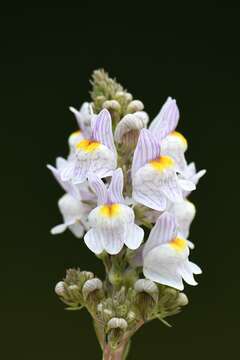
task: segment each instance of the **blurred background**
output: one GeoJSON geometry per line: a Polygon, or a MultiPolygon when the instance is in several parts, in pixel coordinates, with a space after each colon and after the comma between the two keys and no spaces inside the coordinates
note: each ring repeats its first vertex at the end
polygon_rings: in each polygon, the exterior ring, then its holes
{"type": "Polygon", "coordinates": [[[1,23],[3,36],[1,64],[2,69],[1,166],[1,211],[2,228],[1,237],[1,320],[2,340],[1,351],[3,359],[100,359],[100,352],[88,312],[66,312],[54,292],[55,283],[63,278],[67,268],[74,267],[93,271],[100,277],[103,273],[102,265],[86,247],[68,231],[57,237],[50,236],[49,229],[61,221],[56,202],[63,193],[46,167],[47,163],[54,164],[56,156],[67,154],[67,136],[76,129],[76,122],[68,109],[69,104],[76,107],[89,100],[89,79],[94,69],[103,67],[137,98],[144,102],[146,110],[153,119],[168,96],[176,97],[181,113],[179,129],[189,140],[188,161],[195,161],[198,169],[206,168],[208,172],[191,197],[198,210],[191,232],[191,239],[197,245],[191,258],[204,269],[197,288],[185,287],[190,303],[181,314],[168,319],[174,327],[168,328],[158,321],[148,324],[135,335],[129,359],[171,359],[232,358],[238,347],[239,327],[239,199],[239,89],[240,85],[239,62],[239,7],[220,6],[213,2],[205,8],[174,7],[173,3],[169,7],[131,4],[85,2],[76,8],[25,8],[21,14],[13,9],[1,13],[1,23]]]}

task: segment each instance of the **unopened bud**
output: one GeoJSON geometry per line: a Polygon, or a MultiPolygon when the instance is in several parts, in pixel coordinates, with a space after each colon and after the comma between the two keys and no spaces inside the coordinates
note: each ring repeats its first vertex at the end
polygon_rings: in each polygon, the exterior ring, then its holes
{"type": "Polygon", "coordinates": [[[62,281],[61,281],[57,283],[55,287],[55,293],[59,296],[64,296],[65,290],[64,282],[62,281]]]}
{"type": "Polygon", "coordinates": [[[132,94],[124,91],[118,91],[117,93],[116,91],[115,97],[121,102],[123,101],[128,103],[132,101],[133,97],[132,94]]]}
{"type": "Polygon", "coordinates": [[[127,107],[127,113],[133,113],[138,111],[142,111],[144,108],[144,104],[139,100],[135,100],[131,101],[127,107]]]}
{"type": "Polygon", "coordinates": [[[80,278],[84,280],[82,281],[86,281],[90,279],[94,278],[94,274],[92,272],[86,271],[81,271],[80,276],[82,277],[80,278]]]}
{"type": "Polygon", "coordinates": [[[158,295],[159,293],[157,285],[152,281],[147,279],[140,279],[136,281],[134,287],[135,291],[138,293],[144,292],[151,296],[156,303],[158,300],[158,295]]]}
{"type": "Polygon", "coordinates": [[[82,291],[84,299],[86,300],[89,295],[89,294],[102,289],[102,282],[101,280],[97,278],[92,278],[94,279],[87,280],[83,286],[82,291]]]}
{"type": "Polygon", "coordinates": [[[118,101],[116,100],[108,100],[104,102],[102,106],[102,107],[107,109],[110,110],[118,111],[122,108],[121,107],[118,101]]]}
{"type": "Polygon", "coordinates": [[[133,311],[129,311],[127,315],[127,320],[130,322],[134,321],[136,319],[136,315],[133,311]]]}
{"type": "Polygon", "coordinates": [[[125,319],[121,318],[113,317],[115,318],[110,319],[108,322],[107,326],[109,330],[113,329],[117,329],[126,330],[126,329],[128,326],[127,321],[125,319]]]}
{"type": "Polygon", "coordinates": [[[71,285],[68,287],[68,291],[73,292],[80,290],[78,289],[80,288],[76,285],[71,285]]]}
{"type": "Polygon", "coordinates": [[[125,98],[127,102],[131,102],[133,98],[132,94],[127,92],[125,93],[124,94],[125,98]]]}
{"type": "Polygon", "coordinates": [[[179,293],[178,299],[177,300],[178,306],[186,306],[189,302],[187,297],[186,294],[182,293],[179,293]]]}

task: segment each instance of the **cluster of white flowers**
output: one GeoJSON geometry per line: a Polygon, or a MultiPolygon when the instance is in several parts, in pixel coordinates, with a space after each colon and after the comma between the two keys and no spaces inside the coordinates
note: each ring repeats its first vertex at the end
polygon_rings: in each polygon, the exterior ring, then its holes
{"type": "Polygon", "coordinates": [[[194,245],[188,239],[190,225],[195,215],[195,206],[187,199],[191,191],[195,190],[198,180],[204,175],[205,169],[197,172],[194,163],[187,164],[185,153],[187,149],[187,141],[183,135],[175,130],[179,120],[179,110],[175,100],[169,97],[147,129],[149,118],[140,100],[130,100],[125,114],[113,123],[111,114],[118,110],[117,100],[105,101],[105,108],[96,114],[91,103],[84,103],[79,111],[71,107],[70,108],[76,119],[79,128],[69,136],[69,155],[67,159],[57,158],[56,167],[48,166],[51,171],[65,192],[58,205],[63,217],[63,224],[57,225],[51,230],[52,234],[59,234],[68,228],[78,238],[83,237],[86,245],[96,256],[104,252],[114,256],[123,251],[131,252],[129,266],[141,268],[146,279],[181,290],[183,289],[183,280],[190,285],[197,285],[193,275],[201,273],[201,269],[189,260],[189,254],[194,245]],[[146,240],[146,228],[152,228],[146,240]]]}

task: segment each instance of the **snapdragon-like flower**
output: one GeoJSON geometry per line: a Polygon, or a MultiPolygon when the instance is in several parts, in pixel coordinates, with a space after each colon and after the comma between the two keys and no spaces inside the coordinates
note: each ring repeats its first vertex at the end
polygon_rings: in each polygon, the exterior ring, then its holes
{"type": "Polygon", "coordinates": [[[77,184],[73,184],[70,180],[63,181],[61,177],[61,172],[67,165],[68,167],[68,161],[60,157],[59,156],[56,160],[56,168],[51,165],[47,165],[48,169],[50,170],[57,181],[66,193],[70,194],[73,198],[74,198],[88,202],[95,202],[96,204],[96,196],[91,190],[87,181],[86,181],[80,184],[82,185],[77,184]]]}
{"type": "Polygon", "coordinates": [[[89,213],[89,223],[91,228],[85,235],[84,240],[86,244],[94,253],[99,254],[105,250],[108,254],[116,254],[120,252],[124,244],[131,249],[135,249],[139,247],[143,239],[144,235],[143,229],[134,223],[134,213],[132,209],[124,204],[124,199],[122,194],[123,188],[123,174],[120,168],[113,172],[111,182],[108,188],[101,179],[94,175],[89,176],[90,185],[96,193],[98,197],[98,206],[89,213]]]}
{"type": "Polygon", "coordinates": [[[193,203],[186,199],[178,203],[175,203],[170,206],[168,210],[175,218],[179,233],[185,238],[187,239],[189,235],[190,227],[191,224],[194,218],[196,213],[196,209],[193,203]]]}
{"type": "Polygon", "coordinates": [[[160,216],[155,225],[151,231],[148,239],[142,250],[142,254],[143,272],[146,278],[156,282],[162,284],[181,290],[184,288],[182,280],[191,285],[197,285],[197,284],[192,274],[200,274],[201,270],[197,265],[189,261],[188,257],[189,255],[188,241],[178,234],[175,219],[171,214],[166,212],[160,216]]]}
{"type": "Polygon", "coordinates": [[[82,140],[75,145],[75,149],[72,157],[69,159],[68,164],[61,172],[61,177],[62,181],[72,181],[72,183],[77,184],[84,182],[90,173],[93,173],[102,178],[110,175],[117,165],[116,150],[114,143],[112,131],[112,125],[111,116],[107,109],[103,109],[97,116],[91,118],[91,136],[82,140]]]}
{"type": "Polygon", "coordinates": [[[92,118],[96,117],[96,114],[93,113],[93,110],[91,104],[87,102],[84,102],[81,107],[79,111],[74,108],[75,107],[70,106],[69,109],[74,115],[76,119],[79,129],[80,133],[78,135],[81,133],[84,138],[87,138],[91,136],[91,126],[92,118]]]}
{"type": "Polygon", "coordinates": [[[55,235],[64,232],[68,228],[77,238],[81,238],[89,227],[88,224],[88,213],[92,210],[93,206],[73,197],[69,194],[64,194],[58,202],[58,206],[61,213],[63,217],[64,222],[62,224],[58,225],[51,229],[51,233],[55,235]]]}
{"type": "Polygon", "coordinates": [[[47,165],[48,169],[50,170],[57,181],[66,193],[69,193],[73,197],[77,199],[80,199],[80,194],[79,187],[68,180],[62,180],[61,175],[61,171],[67,167],[68,165],[68,161],[60,157],[59,156],[56,160],[56,167],[54,167],[51,165],[47,165]]]}
{"type": "Polygon", "coordinates": [[[179,118],[179,110],[177,105],[176,100],[169,97],[164,104],[161,109],[159,113],[150,124],[149,129],[158,139],[161,143],[161,149],[162,155],[169,156],[174,159],[179,171],[183,172],[187,165],[184,154],[187,149],[187,141],[183,135],[175,130],[178,124],[179,118]]]}
{"type": "Polygon", "coordinates": [[[134,200],[142,204],[155,210],[162,211],[166,209],[168,199],[170,202],[179,202],[183,200],[183,189],[189,191],[195,189],[195,185],[190,181],[179,179],[177,175],[177,169],[175,161],[172,157],[161,154],[161,147],[157,138],[147,129],[142,129],[138,141],[133,157],[132,170],[132,174],[133,196],[134,200]]]}
{"type": "MultiPolygon", "coordinates": [[[[190,181],[196,185],[197,185],[200,179],[201,178],[205,175],[206,171],[207,170],[203,169],[197,172],[196,169],[195,163],[193,162],[186,166],[186,167],[181,175],[182,178],[187,180],[190,181]]],[[[185,198],[186,197],[190,194],[191,191],[185,191],[184,194],[185,198]]]]}

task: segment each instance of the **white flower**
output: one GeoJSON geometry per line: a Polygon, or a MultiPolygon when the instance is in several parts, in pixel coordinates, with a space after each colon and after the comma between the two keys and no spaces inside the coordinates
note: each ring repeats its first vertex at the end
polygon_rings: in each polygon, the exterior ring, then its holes
{"type": "MultiPolygon", "coordinates": [[[[201,177],[202,177],[205,175],[206,171],[207,170],[203,169],[197,172],[196,169],[195,163],[193,162],[186,167],[184,171],[181,175],[182,178],[187,180],[190,181],[196,185],[197,185],[201,177]]],[[[190,191],[186,191],[184,194],[184,196],[188,196],[190,193],[190,191]]]]}
{"type": "Polygon", "coordinates": [[[132,170],[133,196],[134,200],[146,206],[155,210],[162,211],[166,209],[167,203],[168,201],[173,202],[179,202],[183,200],[183,189],[194,190],[195,186],[192,182],[178,178],[177,173],[177,168],[174,160],[169,156],[162,156],[159,142],[153,134],[148,129],[142,129],[138,141],[133,157],[132,170]]]}
{"type": "Polygon", "coordinates": [[[173,216],[166,212],[162,215],[161,215],[153,228],[146,243],[143,248],[142,253],[143,273],[146,278],[158,283],[162,284],[181,290],[184,288],[182,280],[191,285],[197,285],[197,284],[192,274],[200,274],[201,270],[198,266],[188,260],[189,252],[188,242],[182,237],[178,235],[175,221],[173,216]]]}
{"type": "Polygon", "coordinates": [[[83,132],[81,130],[77,130],[70,134],[70,135],[68,139],[68,142],[70,150],[70,155],[75,152],[75,148],[78,143],[83,140],[84,140],[83,132]]]}
{"type": "Polygon", "coordinates": [[[196,213],[196,209],[193,203],[185,199],[181,202],[172,204],[168,211],[175,216],[175,218],[177,225],[179,233],[183,238],[188,238],[189,234],[190,226],[194,218],[196,213]]]}
{"type": "Polygon", "coordinates": [[[161,147],[162,155],[171,156],[174,160],[179,171],[183,172],[186,166],[186,162],[184,154],[187,149],[187,141],[183,135],[175,130],[178,124],[179,118],[179,110],[176,103],[176,100],[169,97],[165,103],[162,107],[159,113],[151,123],[149,129],[161,142],[161,147]]]}
{"type": "Polygon", "coordinates": [[[68,228],[76,237],[81,238],[86,230],[89,228],[87,219],[88,213],[92,210],[93,206],[88,204],[83,203],[82,201],[75,198],[68,194],[64,194],[60,199],[58,203],[59,209],[62,214],[64,222],[63,223],[52,228],[51,233],[55,235],[64,232],[68,228]]]}
{"type": "Polygon", "coordinates": [[[61,171],[66,168],[69,164],[69,161],[64,159],[60,157],[59,156],[56,160],[56,167],[54,167],[51,165],[47,165],[47,167],[52,173],[55,178],[62,188],[73,197],[77,199],[79,199],[81,198],[78,186],[72,183],[71,181],[67,180],[62,180],[61,175],[61,171]]]}
{"type": "Polygon", "coordinates": [[[93,193],[89,186],[87,181],[84,182],[80,184],[73,184],[72,181],[68,180],[64,181],[61,179],[61,171],[67,167],[71,161],[72,160],[66,160],[60,157],[59,156],[56,160],[56,168],[51,165],[47,165],[48,169],[51,171],[55,178],[63,189],[65,190],[65,192],[71,195],[75,198],[83,201],[96,203],[96,197],[95,193],[93,193]]]}
{"type": "Polygon", "coordinates": [[[104,250],[112,255],[119,253],[124,245],[124,244],[131,249],[135,249],[139,247],[143,239],[144,231],[134,223],[134,213],[132,209],[124,204],[124,200],[122,195],[123,185],[123,174],[121,169],[114,171],[111,182],[108,189],[101,179],[96,176],[92,175],[89,178],[90,184],[98,197],[98,206],[89,213],[89,223],[91,228],[85,235],[84,240],[89,249],[99,255],[104,250]]]}
{"type": "Polygon", "coordinates": [[[77,123],[83,137],[84,138],[89,138],[87,137],[91,136],[91,122],[93,117],[96,117],[96,114],[94,114],[90,103],[86,102],[84,102],[79,111],[77,110],[73,107],[69,107],[69,109],[74,115],[77,121],[77,123]]]}
{"type": "Polygon", "coordinates": [[[110,113],[105,108],[95,117],[91,117],[91,136],[82,140],[76,145],[74,155],[70,159],[68,164],[61,172],[61,180],[66,181],[70,180],[75,184],[81,183],[86,180],[89,174],[93,173],[102,178],[111,175],[112,171],[116,168],[117,164],[116,151],[113,138],[112,129],[112,123],[110,113]]]}

